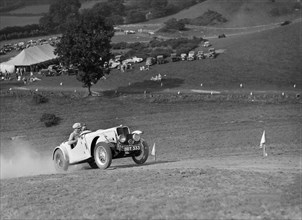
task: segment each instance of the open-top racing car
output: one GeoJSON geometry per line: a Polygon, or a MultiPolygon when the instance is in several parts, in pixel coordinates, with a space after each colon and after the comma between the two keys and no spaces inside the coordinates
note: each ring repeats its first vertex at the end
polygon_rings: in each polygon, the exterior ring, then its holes
{"type": "Polygon", "coordinates": [[[149,154],[149,147],[145,140],[141,138],[143,132],[138,130],[131,132],[130,131],[129,127],[120,125],[120,126],[107,129],[101,129],[94,131],[83,131],[80,136],[75,146],[69,145],[68,142],[64,142],[55,148],[53,152],[53,159],[55,167],[57,171],[66,171],[70,165],[73,165],[87,162],[93,168],[107,169],[111,165],[112,159],[131,157],[136,164],[144,164],[148,158],[149,154]]]}

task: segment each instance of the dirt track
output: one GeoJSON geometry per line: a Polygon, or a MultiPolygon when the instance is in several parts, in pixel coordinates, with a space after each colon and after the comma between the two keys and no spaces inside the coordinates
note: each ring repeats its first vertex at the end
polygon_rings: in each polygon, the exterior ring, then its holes
{"type": "Polygon", "coordinates": [[[70,123],[75,117],[82,121],[86,121],[91,128],[108,127],[122,123],[134,129],[141,129],[145,132],[144,136],[151,146],[156,142],[157,162],[150,156],[145,166],[136,166],[130,158],[114,160],[110,169],[104,171],[88,168],[87,165],[73,167],[67,174],[49,174],[49,170],[38,175],[7,179],[1,179],[1,219],[155,219],[301,219],[301,104],[297,102],[267,104],[262,102],[246,103],[227,101],[189,101],[181,98],[167,104],[162,97],[139,100],[129,97],[105,98],[95,98],[72,101],[64,98],[55,99],[44,105],[33,107],[26,101],[3,99],[6,108],[21,106],[28,119],[23,118],[18,111],[7,111],[1,107],[2,137],[7,138],[20,133],[26,135],[27,142],[43,153],[45,162],[32,159],[39,166],[49,164],[51,151],[49,147],[66,136],[70,123]],[[65,118],[61,125],[55,128],[45,128],[37,122],[37,113],[46,111],[56,111],[59,103],[67,109],[60,109],[60,117],[65,118]],[[267,147],[268,157],[263,158],[259,143],[264,128],[267,134],[267,147]],[[20,119],[24,120],[27,126],[19,123],[20,119]],[[89,114],[82,114],[89,110],[89,114]],[[28,130],[28,126],[35,128],[28,130]],[[125,107],[130,102],[131,106],[125,107]]]}

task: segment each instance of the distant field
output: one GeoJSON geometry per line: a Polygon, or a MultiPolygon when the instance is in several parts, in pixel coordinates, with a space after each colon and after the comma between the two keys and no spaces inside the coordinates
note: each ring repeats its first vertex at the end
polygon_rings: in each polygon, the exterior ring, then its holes
{"type": "Polygon", "coordinates": [[[38,24],[41,16],[0,16],[0,21],[1,19],[0,25],[0,29],[2,29],[9,26],[23,26],[31,24],[38,24]]]}
{"type": "MultiPolygon", "coordinates": [[[[0,25],[0,29],[10,26],[24,26],[30,24],[35,24],[39,23],[39,18],[40,20],[41,16],[0,16],[0,21],[1,19],[0,25]]],[[[12,11],[9,13],[16,14],[31,14],[35,15],[36,14],[47,13],[49,9],[49,4],[44,4],[42,5],[36,5],[26,6],[22,8],[12,11]]],[[[95,4],[99,2],[106,1],[104,0],[93,0],[95,1],[91,1],[82,3],[82,5],[81,9],[85,9],[90,8],[95,4]]]]}
{"type": "Polygon", "coordinates": [[[49,5],[47,4],[43,4],[45,5],[36,5],[26,6],[22,8],[17,9],[9,12],[12,14],[36,14],[47,13],[49,9],[49,5]]]}
{"type": "Polygon", "coordinates": [[[90,1],[82,3],[81,9],[84,9],[91,8],[97,3],[101,2],[105,2],[108,0],[92,0],[94,1],[90,1]]]}

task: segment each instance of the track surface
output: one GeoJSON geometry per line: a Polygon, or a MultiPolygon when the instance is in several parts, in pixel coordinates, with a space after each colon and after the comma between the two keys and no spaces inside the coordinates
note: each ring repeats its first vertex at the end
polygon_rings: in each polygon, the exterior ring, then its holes
{"type": "Polygon", "coordinates": [[[25,166],[12,157],[10,164],[5,164],[6,171],[12,168],[19,168],[19,178],[6,178],[1,180],[1,219],[131,219],[266,219],[301,219],[301,103],[279,103],[267,104],[260,102],[246,103],[227,101],[190,101],[179,99],[169,103],[151,98],[137,100],[128,96],[110,99],[104,98],[92,98],[77,100],[68,100],[64,98],[52,98],[50,103],[32,108],[27,101],[5,99],[1,100],[7,108],[21,106],[28,118],[24,119],[19,111],[8,111],[1,107],[2,137],[6,139],[14,135],[23,133],[26,137],[26,147],[40,155],[44,155],[44,160],[31,159],[33,167],[41,167],[36,173],[26,172],[25,166]],[[151,147],[156,143],[157,161],[151,155],[146,164],[142,166],[136,166],[130,158],[114,160],[111,167],[107,170],[90,169],[87,165],[71,167],[70,171],[64,174],[57,174],[53,172],[50,158],[52,146],[60,140],[66,138],[70,125],[74,118],[87,122],[91,129],[122,124],[128,125],[132,128],[145,130],[144,137],[151,147]],[[60,110],[58,114],[64,119],[58,128],[45,128],[35,121],[39,112],[60,110]],[[263,157],[259,144],[262,133],[265,128],[267,136],[267,149],[268,157],[263,157]],[[65,109],[58,109],[58,103],[64,105],[65,109]],[[25,124],[18,124],[22,117],[25,124]],[[28,125],[34,129],[27,129],[28,125]]]}

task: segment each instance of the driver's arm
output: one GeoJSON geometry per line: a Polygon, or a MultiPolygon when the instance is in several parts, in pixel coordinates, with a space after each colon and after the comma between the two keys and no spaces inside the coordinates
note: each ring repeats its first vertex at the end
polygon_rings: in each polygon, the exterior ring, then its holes
{"type": "Polygon", "coordinates": [[[75,138],[74,133],[71,133],[69,137],[68,142],[69,145],[76,144],[77,143],[77,139],[75,138]]]}

